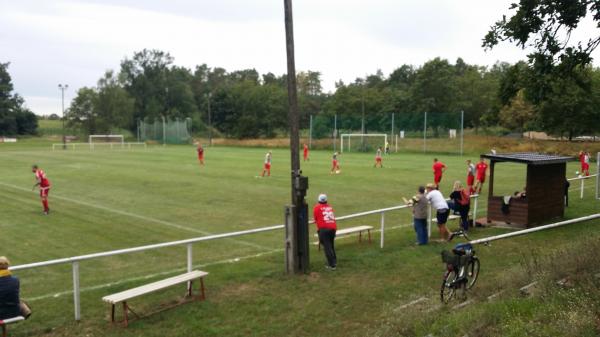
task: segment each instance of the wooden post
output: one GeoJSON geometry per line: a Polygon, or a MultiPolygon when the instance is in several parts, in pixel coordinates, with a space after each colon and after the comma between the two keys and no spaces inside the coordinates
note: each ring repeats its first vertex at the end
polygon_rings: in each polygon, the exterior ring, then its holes
{"type": "MultiPolygon", "coordinates": [[[[299,138],[299,121],[295,62],[294,39],[293,24],[292,0],[284,0],[285,23],[287,66],[288,102],[288,116],[290,128],[291,175],[291,197],[292,201],[291,222],[291,231],[286,245],[291,244],[295,246],[291,252],[298,252],[298,246],[308,246],[308,236],[305,234],[306,242],[298,242],[299,233],[298,220],[298,214],[304,206],[304,197],[299,189],[297,189],[297,182],[300,177],[299,138]]],[[[288,273],[295,273],[307,271],[308,265],[308,256],[303,264],[296,254],[286,254],[287,257],[293,259],[287,261],[286,266],[293,265],[293,270],[288,269],[288,273]]]]}

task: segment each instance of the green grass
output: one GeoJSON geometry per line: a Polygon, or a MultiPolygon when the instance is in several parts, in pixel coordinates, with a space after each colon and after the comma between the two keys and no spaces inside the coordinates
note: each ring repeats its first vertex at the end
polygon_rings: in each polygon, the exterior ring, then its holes
{"type": "MultiPolygon", "coordinates": [[[[305,336],[390,335],[382,327],[395,325],[391,317],[401,315],[393,309],[422,295],[430,298],[430,306],[436,301],[442,273],[439,252],[444,245],[435,244],[425,247],[415,247],[409,211],[386,213],[386,228],[399,227],[386,232],[386,247],[381,250],[376,243],[358,245],[354,237],[337,241],[340,269],[334,273],[324,273],[322,254],[312,249],[311,275],[291,277],[283,275],[283,233],[279,231],[197,244],[194,248],[194,265],[211,273],[207,280],[208,300],[203,303],[188,304],[133,323],[129,329],[106,327],[108,309],[100,300],[102,296],[177,273],[185,268],[185,246],[81,262],[82,307],[83,319],[80,324],[73,324],[70,265],[63,265],[20,271],[23,298],[30,300],[35,312],[32,319],[11,329],[15,336],[106,336],[247,336],[305,336]],[[222,262],[239,257],[249,257],[238,262],[222,262]]],[[[192,146],[153,147],[131,151],[51,151],[48,143],[37,138],[14,144],[0,144],[0,194],[0,255],[7,255],[15,265],[58,258],[279,224],[283,222],[283,206],[289,202],[289,151],[274,149],[272,178],[259,178],[265,149],[220,147],[206,149],[207,167],[199,168],[192,146]],[[51,216],[43,216],[37,194],[30,191],[34,180],[29,168],[35,162],[46,171],[53,185],[50,196],[51,216]]],[[[418,185],[431,181],[431,155],[395,154],[384,159],[384,169],[373,169],[374,154],[350,153],[341,155],[342,174],[329,175],[331,152],[312,151],[310,162],[303,163],[302,170],[311,179],[308,200],[311,205],[319,193],[328,193],[337,216],[401,204],[402,196],[410,197],[418,185]]],[[[507,272],[519,270],[533,247],[545,254],[586,237],[597,237],[596,221],[496,243],[491,247],[479,247],[479,253],[483,262],[481,279],[476,287],[481,294],[489,294],[501,285],[507,272]]],[[[504,165],[495,178],[501,188],[509,193],[522,188],[523,167],[504,165]]],[[[173,289],[131,302],[139,311],[148,313],[178,297],[182,289],[173,289]]],[[[465,157],[439,156],[449,167],[441,188],[447,194],[453,181],[464,179],[465,157]]],[[[570,218],[598,211],[598,203],[591,200],[592,187],[588,184],[587,199],[580,201],[572,194],[572,205],[565,215],[570,218]]],[[[466,330],[450,311],[441,310],[438,322],[454,326],[451,336],[466,330]]],[[[426,335],[430,321],[414,319],[408,323],[406,335],[426,335]]],[[[379,225],[379,215],[339,223],[341,228],[362,224],[379,225]]],[[[482,237],[507,231],[499,229],[476,230],[473,237],[482,237]]],[[[434,324],[431,328],[442,336],[442,328],[434,324]]],[[[570,163],[568,173],[576,170],[576,163],[570,163]]],[[[486,202],[482,200],[479,211],[486,211],[486,202]]]]}

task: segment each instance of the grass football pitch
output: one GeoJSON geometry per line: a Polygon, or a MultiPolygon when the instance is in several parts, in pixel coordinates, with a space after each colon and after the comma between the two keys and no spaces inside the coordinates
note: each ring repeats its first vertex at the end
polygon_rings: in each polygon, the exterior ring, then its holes
{"type": "MultiPolygon", "coordinates": [[[[208,147],[205,167],[199,167],[194,146],[151,147],[146,150],[51,151],[49,147],[0,144],[0,215],[0,255],[7,255],[14,265],[268,226],[283,223],[283,206],[289,202],[289,150],[274,149],[271,178],[259,178],[266,148],[208,147]],[[49,216],[43,215],[30,166],[35,163],[45,170],[52,184],[49,216]]],[[[295,282],[283,276],[283,231],[276,231],[201,243],[194,246],[194,265],[211,273],[208,279],[209,299],[207,303],[188,305],[157,315],[159,322],[139,320],[128,330],[111,329],[109,334],[142,336],[171,334],[185,336],[194,331],[207,335],[281,335],[292,329],[291,335],[318,335],[324,333],[316,323],[304,328],[311,310],[320,311],[345,305],[332,303],[318,295],[320,281],[312,283],[310,278],[295,282]],[[283,319],[285,310],[299,310],[298,316],[287,322],[283,319]]],[[[186,249],[182,246],[81,262],[81,278],[83,325],[72,325],[71,266],[67,264],[20,271],[22,297],[30,301],[35,310],[35,319],[13,327],[14,335],[104,335],[108,310],[100,300],[101,296],[182,272],[186,265],[186,249]]],[[[373,245],[358,245],[353,238],[338,240],[341,269],[336,280],[330,274],[323,277],[339,288],[331,290],[330,296],[347,297],[358,291],[370,313],[364,313],[354,301],[340,312],[357,317],[340,325],[367,324],[390,299],[386,294],[394,284],[394,302],[399,293],[409,297],[412,293],[435,294],[441,272],[438,253],[442,245],[434,245],[415,251],[410,211],[402,210],[386,214],[386,249],[378,249],[379,234],[375,233],[373,245]],[[360,287],[365,281],[374,283],[372,291],[360,287]]],[[[312,151],[308,162],[302,162],[302,172],[310,178],[307,200],[311,206],[319,193],[327,193],[337,216],[402,204],[402,197],[412,196],[417,187],[431,181],[432,154],[394,154],[384,157],[384,169],[374,168],[374,153],[345,153],[340,156],[341,174],[330,174],[331,152],[312,151]]],[[[497,194],[511,194],[525,185],[525,165],[501,164],[496,176],[497,194]]],[[[478,157],[440,155],[439,159],[449,166],[440,188],[447,195],[454,180],[465,180],[465,159],[478,157]]],[[[566,217],[571,218],[596,212],[598,206],[592,201],[593,183],[586,184],[586,200],[580,201],[574,184],[566,217]]],[[[564,229],[537,235],[534,244],[544,248],[544,241],[560,243],[568,235],[575,237],[592,230],[582,225],[573,230],[564,229]]],[[[138,304],[144,312],[173,298],[174,290],[139,300],[138,304]]],[[[339,228],[368,224],[378,228],[379,219],[377,215],[338,223],[339,228]]],[[[313,249],[311,267],[318,274],[323,273],[323,255],[313,249]]],[[[503,229],[486,229],[473,235],[480,237],[507,231],[503,229]]],[[[483,197],[479,203],[479,216],[486,214],[486,201],[483,197]]],[[[506,263],[518,261],[519,253],[512,252],[506,263]]],[[[577,170],[576,163],[570,163],[567,171],[572,175],[577,170]]],[[[489,272],[501,273],[501,264],[489,272]]],[[[346,335],[343,330],[331,335],[346,335]]],[[[488,252],[493,262],[495,253],[488,252]]]]}

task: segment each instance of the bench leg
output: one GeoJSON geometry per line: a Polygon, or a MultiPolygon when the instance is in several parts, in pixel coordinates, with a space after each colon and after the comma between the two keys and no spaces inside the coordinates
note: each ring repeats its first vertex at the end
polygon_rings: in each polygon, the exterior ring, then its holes
{"type": "Polygon", "coordinates": [[[123,304],[124,322],[124,327],[128,327],[128,306],[126,301],[124,301],[123,304]]]}
{"type": "Polygon", "coordinates": [[[7,337],[7,334],[6,325],[3,324],[2,327],[2,337],[7,337]]]}
{"type": "Polygon", "coordinates": [[[362,231],[360,231],[359,234],[359,243],[362,242],[362,231]]]}
{"type": "Polygon", "coordinates": [[[188,297],[192,297],[192,281],[189,281],[188,284],[188,291],[187,293],[188,297]]]}
{"type": "Polygon", "coordinates": [[[205,295],[205,289],[203,279],[204,278],[200,278],[200,298],[201,300],[205,300],[206,296],[205,295]]]}
{"type": "Polygon", "coordinates": [[[111,323],[114,324],[115,322],[115,305],[113,302],[111,310],[111,323]]]}

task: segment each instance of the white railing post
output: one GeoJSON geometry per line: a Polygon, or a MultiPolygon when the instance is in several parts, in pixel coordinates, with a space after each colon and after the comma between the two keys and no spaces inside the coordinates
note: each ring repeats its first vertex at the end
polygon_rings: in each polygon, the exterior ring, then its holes
{"type": "Polygon", "coordinates": [[[432,209],[431,204],[428,204],[428,213],[427,217],[428,229],[428,236],[430,239],[431,235],[431,231],[432,215],[432,209]]]}
{"type": "Polygon", "coordinates": [[[585,188],[584,180],[586,180],[582,178],[581,180],[580,178],[581,182],[580,198],[581,199],[585,198],[584,197],[584,186],[585,188]]]}
{"type": "Polygon", "coordinates": [[[73,292],[74,308],[74,312],[75,320],[78,321],[81,319],[80,293],[80,287],[79,266],[79,262],[76,261],[72,263],[73,283],[73,292]]]}
{"type": "Polygon", "coordinates": [[[190,242],[187,246],[187,271],[190,272],[192,271],[193,267],[193,247],[191,243],[190,242]]]}
{"type": "Polygon", "coordinates": [[[380,246],[380,248],[383,248],[384,246],[384,236],[385,218],[385,212],[381,212],[381,218],[380,222],[381,226],[380,246]]]}
{"type": "Polygon", "coordinates": [[[474,226],[477,218],[477,214],[478,202],[479,196],[478,194],[474,201],[473,214],[472,213],[473,218],[473,222],[474,226]]]}

